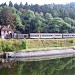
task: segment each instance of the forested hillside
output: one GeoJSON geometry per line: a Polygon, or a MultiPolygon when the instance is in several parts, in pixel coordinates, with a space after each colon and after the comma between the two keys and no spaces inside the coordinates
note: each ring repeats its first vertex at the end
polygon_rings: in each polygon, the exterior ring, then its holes
{"type": "Polygon", "coordinates": [[[13,32],[20,33],[25,33],[40,32],[44,32],[59,33],[74,33],[75,31],[75,5],[74,1],[73,3],[62,5],[64,4],[58,4],[38,5],[39,4],[31,5],[33,4],[29,5],[27,2],[24,4],[21,3],[19,4],[16,3],[14,4],[10,1],[8,6],[6,3],[0,4],[0,25],[6,25],[10,24],[12,28],[15,31],[13,32]]]}

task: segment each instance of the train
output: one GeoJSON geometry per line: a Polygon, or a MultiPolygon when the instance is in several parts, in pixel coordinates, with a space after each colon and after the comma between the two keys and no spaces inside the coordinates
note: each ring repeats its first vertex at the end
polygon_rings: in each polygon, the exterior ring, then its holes
{"type": "Polygon", "coordinates": [[[75,38],[75,33],[32,33],[28,34],[14,34],[12,37],[12,38],[17,39],[25,39],[23,38],[29,39],[27,38],[33,39],[37,39],[38,38],[43,39],[56,38],[75,38]]]}

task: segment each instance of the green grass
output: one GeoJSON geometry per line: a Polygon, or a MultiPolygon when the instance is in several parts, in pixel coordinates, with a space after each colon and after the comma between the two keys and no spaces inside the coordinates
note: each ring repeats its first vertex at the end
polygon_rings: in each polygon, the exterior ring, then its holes
{"type": "Polygon", "coordinates": [[[50,50],[59,49],[57,50],[63,49],[67,49],[71,48],[75,49],[75,38],[69,38],[65,39],[27,39],[28,44],[27,47],[28,45],[27,49],[23,49],[19,51],[33,51],[46,50],[50,50]]]}
{"type": "Polygon", "coordinates": [[[67,48],[74,47],[75,45],[75,38],[70,38],[72,39],[69,38],[67,39],[28,39],[28,43],[29,43],[28,45],[28,49],[34,49],[32,50],[37,49],[42,49],[40,48],[45,49],[56,49],[67,48]]]}
{"type": "Polygon", "coordinates": [[[3,51],[33,51],[46,50],[59,49],[59,50],[62,49],[66,49],[71,48],[75,49],[75,38],[67,38],[65,39],[19,39],[15,40],[17,39],[4,40],[0,40],[0,51],[1,51],[5,50],[3,51]],[[2,50],[2,49],[3,49],[3,50],[2,50]]]}
{"type": "Polygon", "coordinates": [[[68,47],[51,47],[41,48],[37,48],[25,49],[19,50],[22,51],[41,51],[54,50],[60,50],[64,49],[62,50],[69,49],[75,49],[75,46],[70,46],[68,47]]]}

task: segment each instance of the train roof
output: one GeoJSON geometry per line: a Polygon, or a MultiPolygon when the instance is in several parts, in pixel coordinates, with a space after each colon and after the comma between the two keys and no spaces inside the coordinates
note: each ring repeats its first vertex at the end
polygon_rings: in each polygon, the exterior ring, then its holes
{"type": "Polygon", "coordinates": [[[29,33],[32,34],[63,34],[61,33],[29,33]]]}
{"type": "Polygon", "coordinates": [[[75,33],[61,33],[64,34],[75,34],[75,33]]]}

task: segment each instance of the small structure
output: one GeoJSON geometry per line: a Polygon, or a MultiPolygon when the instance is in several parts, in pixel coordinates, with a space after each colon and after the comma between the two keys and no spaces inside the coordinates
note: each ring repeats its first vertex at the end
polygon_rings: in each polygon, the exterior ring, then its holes
{"type": "Polygon", "coordinates": [[[10,25],[6,26],[1,27],[1,39],[5,39],[10,38],[12,37],[13,31],[10,26],[10,25]]]}

